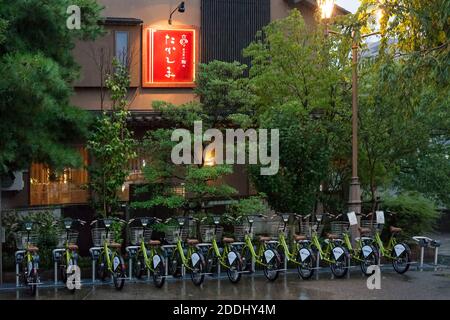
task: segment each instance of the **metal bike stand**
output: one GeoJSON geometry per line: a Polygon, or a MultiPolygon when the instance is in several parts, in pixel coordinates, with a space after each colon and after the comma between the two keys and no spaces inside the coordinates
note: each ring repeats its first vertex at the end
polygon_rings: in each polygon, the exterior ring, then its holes
{"type": "Polygon", "coordinates": [[[425,248],[429,246],[430,242],[433,241],[432,239],[424,236],[415,236],[411,238],[416,241],[420,247],[420,264],[419,262],[418,270],[423,271],[424,262],[424,258],[425,248]]]}
{"type": "Polygon", "coordinates": [[[58,262],[60,262],[61,261],[62,253],[66,250],[62,248],[57,248],[52,251],[52,255],[54,262],[54,284],[57,285],[58,281],[58,262]]]}
{"type": "Polygon", "coordinates": [[[441,245],[440,241],[436,240],[432,240],[434,241],[431,241],[430,246],[432,248],[434,248],[434,269],[436,272],[438,265],[438,254],[439,248],[441,245]]]}
{"type": "MultiPolygon", "coordinates": [[[[210,243],[200,243],[196,245],[196,248],[200,250],[202,253],[203,255],[203,253],[202,247],[210,247],[213,245],[210,243]]],[[[219,261],[218,260],[217,267],[217,276],[220,277],[221,273],[221,266],[219,261]]]]}
{"type": "Polygon", "coordinates": [[[96,279],[96,261],[102,248],[100,247],[92,247],[89,249],[90,255],[91,253],[92,265],[92,280],[93,284],[95,283],[96,279]]]}
{"type": "Polygon", "coordinates": [[[176,245],[163,245],[162,247],[161,245],[161,250],[164,251],[165,257],[165,276],[168,276],[169,270],[169,255],[167,253],[168,250],[166,249],[172,249],[176,248],[176,245]]]}
{"type": "Polygon", "coordinates": [[[25,254],[25,250],[19,250],[15,252],[15,261],[16,279],[16,287],[20,287],[20,264],[24,258],[25,254]]]}
{"type": "Polygon", "coordinates": [[[316,280],[319,280],[319,276],[320,262],[320,254],[321,253],[317,252],[316,263],[316,280]]]}
{"type": "Polygon", "coordinates": [[[133,262],[133,260],[134,256],[136,255],[139,248],[139,246],[127,246],[125,249],[128,254],[128,264],[129,268],[128,273],[129,273],[129,277],[128,277],[131,282],[132,278],[133,262]]]}

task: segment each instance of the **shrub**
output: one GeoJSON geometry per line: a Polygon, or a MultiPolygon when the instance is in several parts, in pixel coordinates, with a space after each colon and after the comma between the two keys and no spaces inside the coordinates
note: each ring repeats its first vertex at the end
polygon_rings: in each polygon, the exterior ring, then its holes
{"type": "Polygon", "coordinates": [[[422,235],[432,231],[439,216],[436,205],[433,201],[426,198],[419,193],[411,192],[407,192],[394,196],[385,197],[383,204],[383,209],[386,211],[391,211],[397,213],[391,216],[386,213],[386,226],[395,226],[403,229],[401,236],[409,238],[413,236],[422,235]]]}

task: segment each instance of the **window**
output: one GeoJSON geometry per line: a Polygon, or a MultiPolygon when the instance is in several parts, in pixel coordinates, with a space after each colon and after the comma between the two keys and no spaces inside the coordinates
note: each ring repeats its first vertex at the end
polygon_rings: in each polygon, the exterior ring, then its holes
{"type": "Polygon", "coordinates": [[[129,35],[128,32],[122,31],[116,31],[115,34],[115,56],[122,65],[127,66],[129,65],[128,48],[128,39],[129,35]]]}
{"type": "MultiPolygon", "coordinates": [[[[46,205],[69,204],[76,204],[87,203],[88,199],[88,189],[85,187],[88,182],[88,173],[86,169],[77,169],[69,168],[65,169],[61,172],[56,172],[43,163],[33,163],[30,170],[30,205],[46,205]]],[[[88,164],[88,153],[85,148],[79,147],[78,150],[82,156],[85,168],[88,164]]]]}

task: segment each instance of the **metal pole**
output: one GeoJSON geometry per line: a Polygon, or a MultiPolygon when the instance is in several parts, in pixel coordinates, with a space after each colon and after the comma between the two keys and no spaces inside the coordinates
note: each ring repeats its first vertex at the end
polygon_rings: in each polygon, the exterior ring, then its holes
{"type": "Polygon", "coordinates": [[[129,280],[132,280],[132,267],[133,267],[132,265],[133,261],[132,263],[132,259],[130,256],[129,261],[129,280]]]}
{"type": "Polygon", "coordinates": [[[424,252],[425,248],[422,246],[421,245],[420,254],[420,271],[423,271],[424,256],[424,252]]]}
{"type": "Polygon", "coordinates": [[[16,287],[19,287],[19,265],[16,261],[16,287]]]}
{"type": "Polygon", "coordinates": [[[435,246],[434,258],[434,262],[435,268],[434,267],[435,272],[437,270],[438,262],[438,249],[440,248],[436,247],[435,246]]]}
{"type": "Polygon", "coordinates": [[[95,282],[95,274],[96,262],[94,258],[92,261],[92,281],[94,285],[95,282]]]}
{"type": "Polygon", "coordinates": [[[2,216],[2,204],[1,200],[2,195],[1,188],[1,175],[0,178],[0,287],[3,283],[3,240],[3,235],[2,216]]]}
{"type": "MultiPolygon", "coordinates": [[[[349,191],[349,211],[354,211],[357,215],[361,214],[361,199],[360,184],[358,176],[358,69],[358,45],[355,31],[352,34],[353,41],[352,46],[352,174],[349,191]]],[[[351,227],[352,242],[354,238],[359,236],[357,226],[351,227]]]]}
{"type": "Polygon", "coordinates": [[[55,260],[54,265],[54,284],[57,285],[58,281],[58,264],[55,260]]]}

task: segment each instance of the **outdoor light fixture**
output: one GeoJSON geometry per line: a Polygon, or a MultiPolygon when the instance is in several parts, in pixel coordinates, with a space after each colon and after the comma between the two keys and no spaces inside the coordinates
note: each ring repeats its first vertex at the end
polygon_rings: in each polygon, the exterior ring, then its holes
{"type": "Polygon", "coordinates": [[[214,166],[215,164],[215,151],[209,151],[208,153],[207,151],[204,157],[204,166],[214,166]]]}
{"type": "Polygon", "coordinates": [[[317,0],[317,3],[320,9],[321,13],[321,18],[324,19],[330,19],[333,13],[334,5],[335,1],[333,0],[317,0]]]}
{"type": "Polygon", "coordinates": [[[172,23],[172,15],[177,11],[181,13],[184,13],[185,11],[185,3],[184,1],[180,3],[170,14],[170,15],[168,22],[170,26],[172,23]]]}

